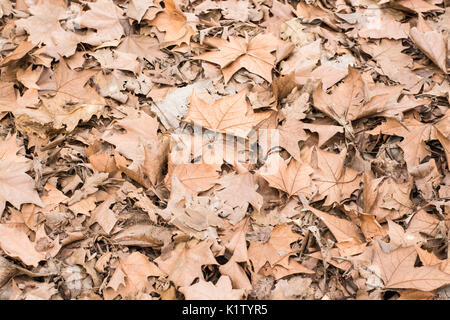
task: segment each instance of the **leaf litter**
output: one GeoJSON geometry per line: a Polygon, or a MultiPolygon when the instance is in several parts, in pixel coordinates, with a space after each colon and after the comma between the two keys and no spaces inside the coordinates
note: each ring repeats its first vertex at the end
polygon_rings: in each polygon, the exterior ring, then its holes
{"type": "Polygon", "coordinates": [[[152,300],[199,299],[447,299],[450,282],[449,218],[450,212],[450,83],[449,2],[440,0],[385,1],[209,0],[176,0],[18,1],[1,0],[0,13],[0,299],[148,299],[152,300]],[[278,132],[278,139],[270,140],[262,132],[278,132]]]}

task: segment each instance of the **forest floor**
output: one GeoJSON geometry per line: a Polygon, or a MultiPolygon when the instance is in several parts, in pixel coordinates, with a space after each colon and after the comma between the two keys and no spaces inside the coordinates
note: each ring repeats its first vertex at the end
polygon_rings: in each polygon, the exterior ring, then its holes
{"type": "Polygon", "coordinates": [[[450,2],[446,0],[225,0],[100,0],[96,1],[56,0],[0,0],[0,299],[316,299],[450,299],[450,259],[449,240],[450,216],[450,83],[450,2]]]}

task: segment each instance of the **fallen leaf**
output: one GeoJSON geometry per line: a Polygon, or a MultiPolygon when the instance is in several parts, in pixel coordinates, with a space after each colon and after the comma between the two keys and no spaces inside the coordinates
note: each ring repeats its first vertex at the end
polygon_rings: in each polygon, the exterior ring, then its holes
{"type": "Polygon", "coordinates": [[[191,285],[193,281],[197,278],[204,281],[203,275],[201,269],[202,265],[213,265],[217,264],[216,260],[213,255],[210,249],[212,244],[209,239],[196,243],[191,242],[189,243],[185,242],[179,243],[171,253],[171,255],[168,259],[164,260],[159,256],[155,261],[160,269],[169,275],[169,279],[177,286],[185,287],[191,285]]]}
{"type": "Polygon", "coordinates": [[[414,265],[417,255],[417,253],[414,246],[403,248],[399,248],[388,254],[384,253],[379,244],[375,242],[374,264],[379,268],[379,274],[383,281],[386,288],[409,289],[415,289],[423,291],[431,291],[450,283],[450,275],[442,272],[438,268],[426,266],[416,268],[414,265]]]}
{"type": "Polygon", "coordinates": [[[255,126],[268,117],[271,114],[267,112],[261,113],[255,113],[250,110],[246,98],[246,91],[243,90],[237,94],[225,97],[218,100],[211,106],[205,101],[201,99],[194,93],[191,97],[190,107],[184,121],[192,123],[205,128],[241,137],[246,137],[255,126]]]}
{"type": "Polygon", "coordinates": [[[185,296],[186,300],[240,300],[244,295],[244,289],[233,289],[231,283],[230,279],[226,276],[221,276],[215,285],[212,283],[201,280],[195,284],[188,287],[182,287],[179,289],[185,296]]]}
{"type": "Polygon", "coordinates": [[[226,83],[230,80],[233,75],[242,68],[248,69],[247,70],[260,76],[270,83],[272,80],[272,69],[274,68],[275,58],[271,53],[276,50],[280,42],[277,38],[270,34],[261,34],[248,41],[240,37],[230,37],[230,41],[217,38],[210,38],[206,40],[206,43],[219,50],[204,53],[194,58],[203,60],[220,65],[226,83]]]}

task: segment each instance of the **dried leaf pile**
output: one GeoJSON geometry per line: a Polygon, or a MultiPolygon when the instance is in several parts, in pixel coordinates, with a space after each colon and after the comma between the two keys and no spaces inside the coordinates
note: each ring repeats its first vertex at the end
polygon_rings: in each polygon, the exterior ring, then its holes
{"type": "Polygon", "coordinates": [[[221,0],[97,0],[0,0],[0,298],[7,299],[450,299],[450,259],[449,240],[450,216],[450,37],[450,3],[446,0],[221,0]],[[279,132],[277,145],[251,134],[263,130],[279,132]]]}

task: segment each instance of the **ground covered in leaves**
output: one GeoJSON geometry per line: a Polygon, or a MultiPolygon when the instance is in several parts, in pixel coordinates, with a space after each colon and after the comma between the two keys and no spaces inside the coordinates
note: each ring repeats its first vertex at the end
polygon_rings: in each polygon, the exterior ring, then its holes
{"type": "Polygon", "coordinates": [[[0,299],[448,299],[450,295],[449,231],[450,223],[450,173],[449,49],[450,5],[447,0],[245,0],[100,0],[96,1],[56,0],[0,0],[0,299]],[[263,133],[274,132],[273,140],[263,133]]]}

